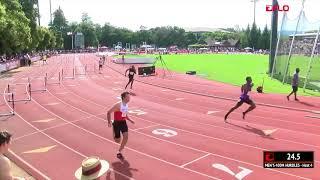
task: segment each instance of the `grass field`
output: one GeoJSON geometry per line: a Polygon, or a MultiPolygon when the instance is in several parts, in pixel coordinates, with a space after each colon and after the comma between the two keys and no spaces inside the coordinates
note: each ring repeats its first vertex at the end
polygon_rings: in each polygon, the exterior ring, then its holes
{"type": "MultiPolygon", "coordinates": [[[[248,55],[226,54],[193,54],[189,55],[164,55],[162,56],[166,63],[169,69],[179,72],[185,73],[186,71],[193,70],[197,71],[197,74],[205,74],[207,79],[223,82],[239,86],[245,82],[245,76],[251,76],[256,86],[262,85],[263,78],[265,82],[264,85],[264,91],[268,93],[282,93],[286,94],[291,91],[291,86],[287,84],[283,85],[280,81],[276,80],[270,78],[267,73],[269,60],[267,55],[248,55]]],[[[320,93],[308,90],[304,93],[300,88],[299,94],[309,96],[311,95],[316,96],[320,96],[320,93]]],[[[157,62],[156,66],[161,66],[160,62],[157,62]]],[[[296,61],[293,63],[297,63],[296,61]]]]}
{"type": "MultiPolygon", "coordinates": [[[[306,56],[296,55],[292,55],[290,62],[289,70],[288,74],[290,74],[290,75],[294,73],[296,68],[299,67],[301,71],[300,72],[300,76],[305,77],[307,76],[307,73],[309,66],[310,57],[306,56]]],[[[309,78],[312,81],[319,81],[320,79],[320,56],[315,56],[313,59],[312,67],[309,78]]],[[[280,67],[278,68],[283,70],[283,74],[287,64],[288,56],[284,56],[280,56],[278,57],[277,66],[280,67]]]]}

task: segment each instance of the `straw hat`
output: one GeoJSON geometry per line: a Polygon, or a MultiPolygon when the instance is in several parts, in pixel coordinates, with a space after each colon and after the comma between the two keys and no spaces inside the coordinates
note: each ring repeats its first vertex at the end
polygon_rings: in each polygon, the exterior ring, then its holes
{"type": "Polygon", "coordinates": [[[103,160],[101,160],[97,157],[89,157],[82,161],[82,165],[75,173],[75,177],[79,180],[92,180],[100,177],[106,173],[109,169],[109,164],[107,161],[103,160]]]}

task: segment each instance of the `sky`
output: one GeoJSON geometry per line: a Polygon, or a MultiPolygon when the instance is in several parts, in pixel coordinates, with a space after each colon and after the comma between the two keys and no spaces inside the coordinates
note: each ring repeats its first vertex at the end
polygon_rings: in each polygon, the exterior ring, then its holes
{"type": "MultiPolygon", "coordinates": [[[[142,26],[149,28],[160,26],[178,26],[184,28],[202,27],[213,28],[225,28],[238,26],[243,29],[249,24],[253,24],[254,6],[253,0],[111,0],[51,0],[52,4],[52,13],[60,6],[69,22],[80,21],[82,13],[87,12],[94,22],[102,25],[106,23],[119,27],[124,27],[133,30],[138,30],[142,26]]],[[[271,12],[266,12],[266,5],[271,5],[273,0],[256,0],[256,24],[262,28],[267,24],[269,28],[271,24],[271,12]]],[[[310,21],[315,21],[320,20],[320,15],[319,10],[320,4],[320,0],[305,0],[305,5],[306,15],[310,21]]],[[[278,0],[280,6],[285,5],[289,5],[288,17],[293,19],[298,16],[302,5],[302,0],[278,0]]],[[[50,22],[49,0],[39,0],[40,5],[41,25],[45,26],[50,22]]],[[[279,17],[281,22],[282,12],[279,17]]]]}

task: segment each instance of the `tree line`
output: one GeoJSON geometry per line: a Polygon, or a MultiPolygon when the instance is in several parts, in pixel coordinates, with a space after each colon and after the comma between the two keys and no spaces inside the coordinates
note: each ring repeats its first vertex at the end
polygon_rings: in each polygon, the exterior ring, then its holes
{"type": "Polygon", "coordinates": [[[48,28],[39,26],[37,24],[38,11],[37,6],[38,0],[0,0],[0,55],[3,54],[11,55],[11,54],[27,52],[32,51],[39,51],[47,49],[62,48],[63,44],[56,44],[56,36],[54,32],[48,28]]]}
{"type": "Polygon", "coordinates": [[[198,34],[193,32],[187,32],[182,28],[174,26],[157,27],[149,29],[142,27],[138,31],[134,31],[124,28],[116,27],[108,23],[101,25],[93,22],[89,15],[84,13],[80,22],[68,22],[63,11],[60,7],[53,13],[53,21],[47,27],[37,26],[38,14],[37,6],[38,0],[0,0],[0,54],[9,54],[33,51],[38,51],[54,49],[62,49],[71,50],[72,44],[70,33],[82,32],[84,36],[85,47],[91,47],[103,46],[112,47],[120,41],[125,48],[125,43],[135,44],[138,46],[145,42],[148,44],[152,44],[158,47],[166,47],[175,45],[181,48],[185,48],[192,44],[204,44],[208,38],[220,41],[231,39],[240,41],[240,48],[251,47],[257,49],[269,49],[270,39],[270,30],[266,27],[262,30],[255,25],[249,26],[245,29],[235,28],[228,28],[221,32],[211,32],[198,34]]]}

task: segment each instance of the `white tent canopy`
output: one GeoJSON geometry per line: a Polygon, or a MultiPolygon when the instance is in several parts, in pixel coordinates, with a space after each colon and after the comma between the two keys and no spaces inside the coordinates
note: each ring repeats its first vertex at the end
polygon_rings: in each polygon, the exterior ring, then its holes
{"type": "Polygon", "coordinates": [[[152,46],[150,45],[142,45],[141,48],[152,48],[152,46]]]}
{"type": "Polygon", "coordinates": [[[208,50],[208,48],[201,48],[198,50],[208,50]]]}

